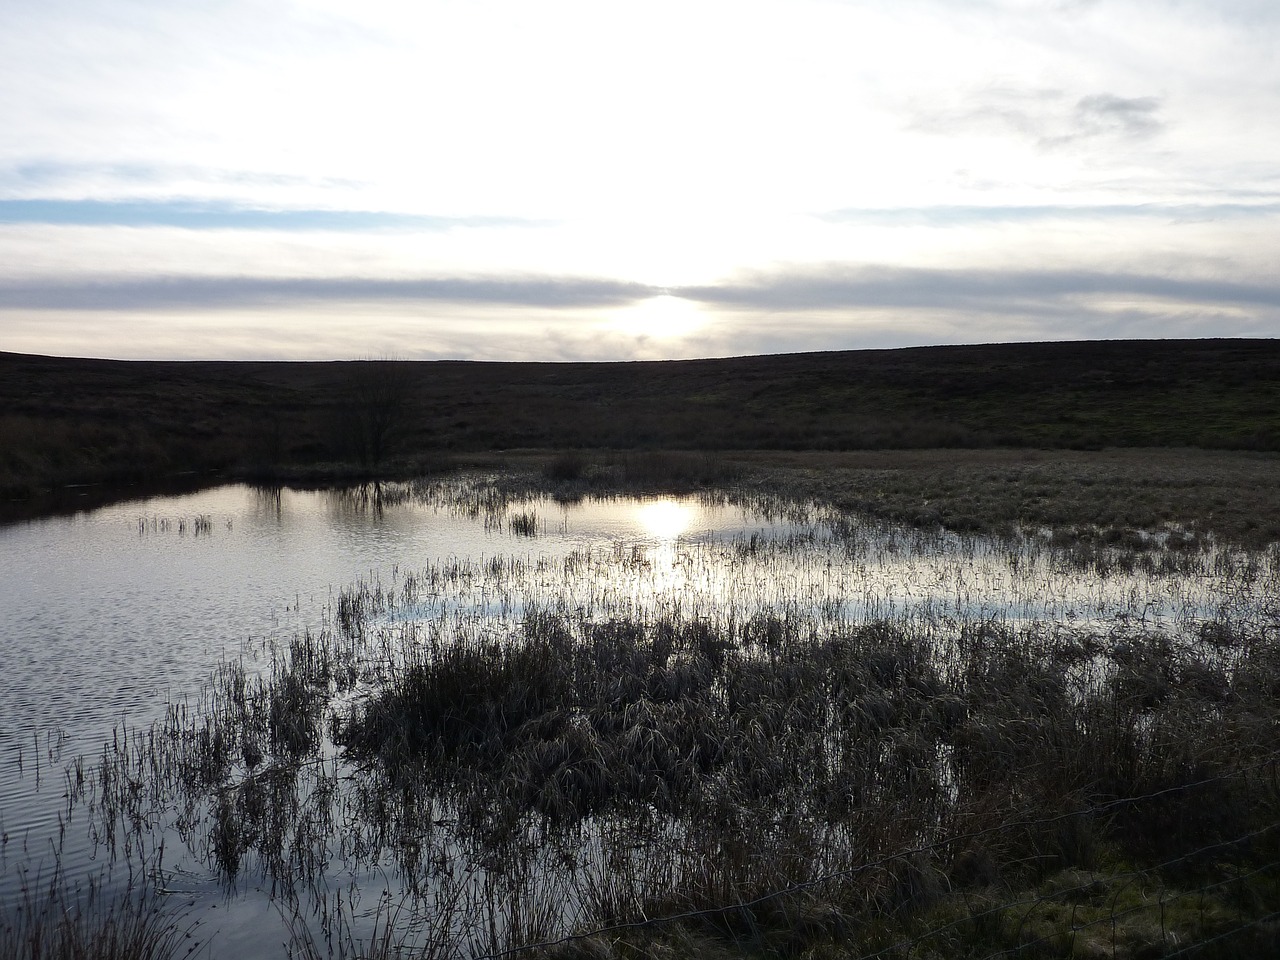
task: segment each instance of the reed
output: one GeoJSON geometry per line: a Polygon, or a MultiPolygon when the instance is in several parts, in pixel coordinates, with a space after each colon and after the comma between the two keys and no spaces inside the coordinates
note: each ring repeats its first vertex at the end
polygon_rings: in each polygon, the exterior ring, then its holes
{"type": "Polygon", "coordinates": [[[16,902],[0,914],[0,954],[11,960],[172,960],[201,953],[203,937],[198,924],[169,907],[153,887],[147,886],[118,895],[104,890],[97,881],[73,884],[57,866],[48,877],[22,878],[16,902]]]}
{"type": "Polygon", "coordinates": [[[539,531],[539,521],[536,513],[529,511],[523,511],[510,517],[509,522],[509,527],[512,533],[518,536],[532,538],[537,536],[539,531]]]}

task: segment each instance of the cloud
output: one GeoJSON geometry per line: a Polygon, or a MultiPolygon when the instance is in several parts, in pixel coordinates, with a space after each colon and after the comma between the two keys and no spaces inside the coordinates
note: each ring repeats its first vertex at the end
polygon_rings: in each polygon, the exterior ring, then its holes
{"type": "Polygon", "coordinates": [[[1074,117],[1076,128],[1075,138],[1109,135],[1113,134],[1128,138],[1151,137],[1162,130],[1164,125],[1156,116],[1161,104],[1160,98],[1150,96],[1146,97],[1128,98],[1106,93],[1084,96],[1076,103],[1074,117]]]}
{"type": "Polygon", "coordinates": [[[31,159],[0,170],[0,188],[62,199],[74,199],[85,190],[109,185],[118,194],[132,195],[168,184],[181,183],[210,186],[223,185],[283,188],[316,187],[326,189],[356,189],[363,185],[359,180],[336,178],[318,178],[288,173],[251,170],[226,170],[188,164],[108,163],[85,161],[31,159]]]}
{"type": "Polygon", "coordinates": [[[876,226],[967,226],[986,223],[1025,223],[1055,220],[1076,221],[1152,220],[1183,223],[1273,216],[1280,212],[1280,202],[1275,193],[1255,193],[1260,202],[1095,204],[1077,204],[937,205],[926,207],[845,208],[818,214],[818,218],[824,222],[876,226]]]}
{"type": "Polygon", "coordinates": [[[415,279],[221,277],[167,276],[126,280],[80,280],[65,282],[0,281],[0,309],[113,311],[212,310],[251,307],[267,308],[319,302],[344,303],[441,302],[564,308],[621,306],[658,294],[657,289],[641,284],[606,279],[516,276],[415,279]]]}
{"type": "Polygon", "coordinates": [[[1082,141],[1101,139],[1139,140],[1153,137],[1164,130],[1165,124],[1159,115],[1164,100],[1155,96],[1125,97],[1108,92],[1091,93],[1073,100],[1061,89],[990,86],[970,96],[965,102],[939,109],[918,110],[908,124],[908,129],[944,136],[972,134],[992,136],[1014,135],[1043,148],[1051,148],[1082,141]]]}
{"type": "Polygon", "coordinates": [[[951,105],[916,110],[910,117],[907,129],[944,136],[950,136],[968,133],[1003,135],[1011,132],[1034,140],[1042,136],[1043,119],[1064,97],[1063,91],[1051,88],[1030,88],[995,85],[986,87],[951,105]]]}
{"type": "Polygon", "coordinates": [[[1067,309],[1079,298],[1143,298],[1204,305],[1223,304],[1280,308],[1280,283],[1249,283],[1215,280],[1182,279],[1150,274],[1110,273],[1091,270],[1034,271],[962,270],[832,265],[749,275],[736,282],[672,290],[672,294],[704,303],[761,310],[812,311],[839,309],[912,309],[981,310],[995,313],[1035,311],[1045,313],[1067,309]]]}
{"type": "MultiPolygon", "coordinates": [[[[787,315],[786,333],[797,336],[812,325],[814,341],[822,340],[821,328],[838,335],[845,317],[866,316],[902,330],[918,327],[922,343],[931,340],[925,328],[944,317],[1002,317],[1005,330],[1015,321],[1061,327],[1062,337],[1088,336],[1088,316],[1108,317],[1129,308],[1147,316],[1165,314],[1274,319],[1280,309],[1280,282],[1231,280],[1090,269],[1036,270],[969,269],[961,270],[834,264],[740,274],[719,283],[667,289],[617,279],[512,275],[406,279],[172,276],[119,280],[36,281],[17,279],[0,283],[0,311],[177,313],[194,315],[246,310],[285,314],[312,308],[364,311],[372,318],[385,308],[402,314],[421,305],[468,305],[482,311],[514,308],[559,311],[578,316],[582,310],[614,311],[665,296],[692,301],[706,310],[712,332],[764,317],[787,315]]],[[[590,348],[592,355],[601,347],[598,336],[590,348]]]]}
{"type": "Polygon", "coordinates": [[[220,202],[142,201],[103,201],[38,199],[0,200],[0,223],[91,226],[176,227],[187,229],[310,230],[331,230],[335,231],[393,229],[446,230],[461,227],[548,226],[551,222],[487,216],[447,217],[355,210],[291,209],[260,209],[220,202]]]}

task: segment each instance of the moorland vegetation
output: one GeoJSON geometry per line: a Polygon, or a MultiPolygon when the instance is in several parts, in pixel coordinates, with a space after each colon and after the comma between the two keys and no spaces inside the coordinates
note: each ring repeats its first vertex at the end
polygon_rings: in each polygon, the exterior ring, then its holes
{"type": "Polygon", "coordinates": [[[1280,340],[1206,340],[986,345],[636,363],[511,363],[372,361],[329,363],[118,362],[0,354],[0,499],[25,498],[68,485],[173,479],[342,480],[414,476],[456,458],[509,450],[841,451],[887,449],[1019,449],[1186,448],[1280,451],[1280,340]]]}

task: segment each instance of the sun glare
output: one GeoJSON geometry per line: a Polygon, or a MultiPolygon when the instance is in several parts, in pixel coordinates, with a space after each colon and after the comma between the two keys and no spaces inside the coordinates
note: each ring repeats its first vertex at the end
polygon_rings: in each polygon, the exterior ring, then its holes
{"type": "Polygon", "coordinates": [[[693,519],[693,512],[691,507],[666,499],[642,503],[637,509],[636,516],[646,533],[659,539],[674,540],[688,529],[693,519]]]}
{"type": "Polygon", "coordinates": [[[689,335],[702,327],[706,319],[699,307],[692,301],[668,294],[660,294],[618,311],[611,316],[609,326],[628,335],[644,338],[674,339],[689,335]]]}

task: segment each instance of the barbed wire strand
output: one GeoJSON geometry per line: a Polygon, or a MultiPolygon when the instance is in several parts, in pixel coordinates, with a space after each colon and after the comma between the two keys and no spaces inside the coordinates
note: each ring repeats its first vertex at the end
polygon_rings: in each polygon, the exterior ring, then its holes
{"type": "Polygon", "coordinates": [[[1193,951],[1201,949],[1209,945],[1229,938],[1249,929],[1273,922],[1280,919],[1280,911],[1274,911],[1261,917],[1242,923],[1236,927],[1208,939],[1190,943],[1170,953],[1164,954],[1164,960],[1180,956],[1185,956],[1193,951]]]}
{"type": "MultiPolygon", "coordinates": [[[[1013,821],[950,837],[897,852],[857,866],[795,883],[751,899],[658,917],[610,924],[554,939],[534,942],[474,956],[472,960],[498,960],[524,953],[551,948],[604,935],[671,924],[739,911],[746,912],[771,901],[805,891],[835,880],[846,879],[883,867],[896,861],[936,851],[958,843],[981,839],[992,834],[1028,827],[1044,826],[1083,816],[1096,816],[1127,806],[1249,775],[1280,760],[1280,750],[1268,753],[1251,765],[1189,783],[1176,785],[1134,797],[1123,797],[1049,817],[1013,821]]],[[[1265,832],[1280,824],[1273,825],[1224,843],[1231,845],[1265,832]]],[[[1196,853],[1181,856],[1170,863],[1177,863],[1196,853]]],[[[917,937],[901,945],[919,942],[917,937]]],[[[883,950],[867,959],[883,954],[883,950]]],[[[1030,903],[1044,898],[1035,898],[1030,903]]]]}

